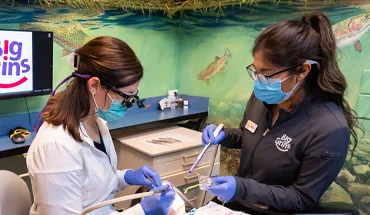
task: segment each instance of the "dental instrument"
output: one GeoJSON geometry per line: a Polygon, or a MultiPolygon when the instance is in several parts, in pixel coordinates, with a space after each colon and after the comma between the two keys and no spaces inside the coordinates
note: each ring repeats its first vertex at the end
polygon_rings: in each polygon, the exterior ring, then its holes
{"type": "MultiPolygon", "coordinates": [[[[85,215],[98,208],[104,207],[105,206],[114,204],[120,202],[136,199],[140,199],[148,196],[159,195],[163,194],[162,193],[168,191],[165,189],[159,189],[148,192],[141,193],[130,195],[129,195],[102,202],[84,210],[81,214],[81,215],[85,215]]],[[[175,191],[181,198],[185,203],[187,205],[192,208],[196,208],[195,207],[187,197],[178,189],[174,186],[171,186],[175,191]]]]}
{"type": "Polygon", "coordinates": [[[154,180],[145,172],[144,173],[144,174],[148,180],[152,183],[152,186],[153,188],[156,187],[154,180]]]}
{"type": "Polygon", "coordinates": [[[141,198],[149,196],[157,195],[161,195],[162,193],[167,191],[167,189],[158,189],[156,190],[155,190],[148,192],[136,194],[125,196],[102,202],[84,210],[81,214],[81,215],[85,215],[98,208],[105,207],[103,206],[111,205],[115,203],[129,200],[141,198]]]}
{"type": "Polygon", "coordinates": [[[185,203],[185,205],[186,205],[191,208],[195,208],[194,204],[184,195],[185,194],[181,192],[177,187],[173,186],[173,188],[175,191],[181,198],[185,203]]]}
{"type": "MultiPolygon", "coordinates": [[[[211,177],[213,170],[214,163],[218,152],[219,150],[219,146],[220,148],[219,144],[217,144],[215,150],[213,152],[210,163],[209,162],[210,167],[206,176],[211,177]]],[[[199,206],[198,208],[204,205],[204,203],[206,196],[206,192],[208,191],[202,190],[201,197],[199,202],[199,206]]],[[[224,202],[225,204],[225,201],[224,202]]]]}
{"type": "Polygon", "coordinates": [[[187,188],[184,190],[184,194],[185,194],[190,190],[201,186],[201,184],[197,184],[192,186],[191,186],[187,188]]]}
{"type": "MultiPolygon", "coordinates": [[[[211,140],[210,139],[209,141],[202,151],[198,156],[196,160],[190,169],[188,173],[189,174],[191,174],[200,161],[204,155],[205,153],[212,144],[211,140]]],[[[221,130],[223,129],[224,125],[225,124],[219,124],[218,126],[213,133],[214,138],[216,138],[221,130]]],[[[213,167],[213,164],[212,165],[213,167]]]]}

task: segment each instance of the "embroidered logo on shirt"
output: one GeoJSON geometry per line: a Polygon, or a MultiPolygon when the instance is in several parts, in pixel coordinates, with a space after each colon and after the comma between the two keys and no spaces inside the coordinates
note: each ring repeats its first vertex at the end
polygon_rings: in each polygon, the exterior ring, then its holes
{"type": "Polygon", "coordinates": [[[252,133],[256,133],[255,132],[257,128],[257,124],[256,124],[250,120],[248,120],[247,124],[245,126],[246,129],[252,133]]]}
{"type": "Polygon", "coordinates": [[[277,138],[275,141],[275,144],[278,149],[279,150],[285,152],[286,152],[291,148],[291,144],[290,143],[292,140],[292,138],[288,137],[285,133],[281,138],[277,138]]]}

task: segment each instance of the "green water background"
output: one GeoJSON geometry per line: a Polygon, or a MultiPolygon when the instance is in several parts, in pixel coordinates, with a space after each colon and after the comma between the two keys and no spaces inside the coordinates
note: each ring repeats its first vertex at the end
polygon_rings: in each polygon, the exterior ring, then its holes
{"type": "MultiPolygon", "coordinates": [[[[118,10],[108,11],[89,20],[71,20],[71,27],[74,22],[98,22],[103,27],[95,28],[85,28],[84,32],[92,36],[108,35],[120,38],[129,44],[137,54],[145,69],[144,78],[139,88],[141,97],[146,97],[166,95],[168,89],[179,89],[180,93],[210,97],[210,123],[223,123],[227,126],[237,126],[241,119],[247,101],[253,88],[253,83],[244,68],[253,62],[251,51],[255,38],[266,26],[282,19],[299,18],[302,14],[317,8],[300,8],[284,5],[277,7],[266,4],[260,4],[249,8],[228,8],[224,10],[225,17],[218,17],[216,12],[202,14],[190,11],[185,13],[180,17],[169,19],[160,15],[150,17],[143,15],[139,12],[128,13],[118,10]],[[218,73],[207,83],[197,79],[197,74],[214,61],[216,56],[221,57],[227,48],[232,56],[228,59],[225,72],[218,73]]],[[[367,135],[360,143],[352,161],[346,162],[342,175],[338,177],[345,190],[334,184],[323,198],[327,201],[337,200],[354,204],[366,214],[370,214],[370,170],[369,166],[370,148],[370,125],[369,120],[361,121],[367,135]]],[[[357,111],[361,117],[370,117],[370,31],[360,39],[363,48],[361,53],[355,51],[352,45],[341,50],[340,67],[347,80],[348,90],[346,97],[353,109],[357,111]]],[[[49,11],[42,9],[30,7],[17,7],[15,8],[0,8],[0,29],[19,29],[19,23],[36,23],[35,16],[43,16],[48,17],[83,12],[74,10],[61,10],[49,11]]],[[[72,72],[66,62],[66,58],[60,58],[63,48],[54,42],[54,56],[53,85],[55,86],[72,72]]],[[[351,7],[337,7],[333,6],[322,10],[329,16],[333,24],[362,13],[370,11],[351,7]]],[[[0,116],[27,112],[25,101],[22,99],[0,100],[0,116]]],[[[224,151],[221,156],[223,174],[232,174],[238,166],[238,151],[224,151]]],[[[28,97],[27,99],[31,112],[40,110],[45,104],[48,96],[28,97]]]]}

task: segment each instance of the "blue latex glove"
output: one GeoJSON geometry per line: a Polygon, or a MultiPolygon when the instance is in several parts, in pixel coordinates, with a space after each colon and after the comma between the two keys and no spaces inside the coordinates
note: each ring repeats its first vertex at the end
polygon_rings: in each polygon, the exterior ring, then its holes
{"type": "Polygon", "coordinates": [[[171,189],[169,184],[156,188],[157,190],[158,188],[165,189],[169,189],[164,193],[160,195],[145,197],[144,198],[140,203],[141,207],[142,207],[145,214],[146,215],[167,215],[169,212],[171,206],[175,198],[175,192],[172,188],[171,189]]]}
{"type": "Polygon", "coordinates": [[[124,178],[125,182],[130,185],[145,185],[153,188],[162,186],[162,182],[158,173],[149,166],[148,165],[144,165],[144,166],[134,171],[133,170],[129,170],[125,172],[124,178]],[[153,187],[153,182],[151,181],[154,181],[154,185],[153,187]],[[147,178],[149,177],[150,179],[147,178]]]}
{"type": "Polygon", "coordinates": [[[236,190],[236,182],[235,177],[231,176],[218,176],[220,177],[216,177],[212,178],[213,184],[209,190],[207,191],[214,195],[228,202],[234,197],[236,190]]]}
{"type": "Polygon", "coordinates": [[[210,139],[213,144],[213,145],[217,145],[220,142],[225,138],[225,133],[223,129],[221,130],[216,138],[213,135],[214,131],[216,130],[217,126],[213,124],[211,124],[207,126],[206,127],[203,131],[202,138],[202,144],[203,146],[208,144],[208,143],[210,139]]]}

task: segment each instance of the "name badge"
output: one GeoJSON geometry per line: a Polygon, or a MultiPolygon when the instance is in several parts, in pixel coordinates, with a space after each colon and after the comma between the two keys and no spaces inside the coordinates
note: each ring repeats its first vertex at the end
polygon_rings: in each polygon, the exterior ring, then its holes
{"type": "Polygon", "coordinates": [[[255,132],[257,128],[257,124],[256,124],[250,120],[248,120],[247,124],[245,126],[246,129],[252,133],[256,133],[255,132]]]}

